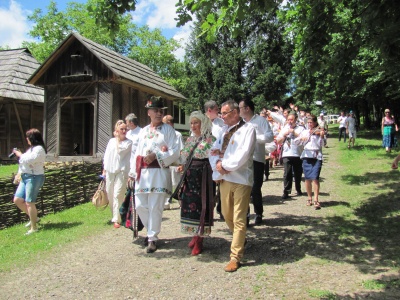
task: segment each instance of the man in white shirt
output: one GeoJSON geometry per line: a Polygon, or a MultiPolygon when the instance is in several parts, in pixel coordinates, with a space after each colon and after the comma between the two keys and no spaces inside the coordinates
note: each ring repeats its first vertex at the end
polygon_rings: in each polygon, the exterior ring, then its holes
{"type": "Polygon", "coordinates": [[[266,119],[254,113],[255,107],[254,102],[250,100],[245,99],[239,102],[239,107],[240,115],[246,123],[252,124],[255,129],[256,135],[256,143],[253,157],[254,179],[251,195],[255,214],[254,224],[259,226],[262,222],[263,209],[262,198],[262,194],[261,189],[263,184],[263,180],[265,159],[265,144],[273,141],[273,133],[269,124],[266,119]]]}
{"type": "Polygon", "coordinates": [[[302,126],[297,124],[297,113],[290,113],[287,119],[287,123],[282,129],[276,139],[278,144],[282,145],[281,152],[282,150],[282,157],[284,169],[284,187],[283,192],[282,199],[288,199],[292,189],[293,179],[293,175],[295,180],[295,186],[297,193],[297,197],[302,195],[301,187],[302,167],[302,162],[300,158],[303,147],[302,146],[298,146],[292,141],[300,135],[300,133],[306,129],[302,126]]]}
{"type": "Polygon", "coordinates": [[[328,127],[328,123],[324,118],[324,114],[322,113],[320,113],[320,116],[317,121],[320,128],[324,130],[325,133],[324,138],[324,147],[328,148],[327,143],[327,139],[328,127]]]}
{"type": "MultiPolygon", "coordinates": [[[[211,120],[212,124],[212,134],[216,139],[219,137],[223,127],[225,126],[223,119],[219,117],[219,108],[217,103],[213,100],[210,100],[204,103],[204,111],[206,116],[211,120]]],[[[221,203],[220,198],[218,193],[215,198],[216,208],[217,213],[220,215],[220,219],[224,219],[221,211],[221,203]]],[[[214,182],[214,189],[215,191],[217,187],[214,182]]]]}
{"type": "MultiPolygon", "coordinates": [[[[172,165],[169,166],[169,167],[171,171],[172,185],[172,191],[173,193],[180,180],[181,176],[180,172],[176,171],[178,166],[172,165]]],[[[174,119],[172,115],[165,115],[163,119],[163,123],[172,126],[174,129],[174,119]]],[[[183,145],[182,135],[179,131],[175,130],[178,146],[179,144],[179,153],[182,149],[184,144],[183,145]]],[[[167,197],[165,202],[164,209],[170,210],[170,205],[169,201],[170,197],[167,197]]]]}
{"type": "Polygon", "coordinates": [[[349,137],[348,145],[348,149],[350,149],[351,146],[354,147],[354,145],[356,137],[356,120],[355,120],[353,112],[350,112],[348,118],[347,116],[345,124],[346,132],[349,137]]]}
{"type": "Polygon", "coordinates": [[[130,180],[135,180],[135,199],[136,209],[143,224],[147,230],[147,237],[144,242],[147,244],[146,253],[152,253],[157,250],[156,244],[161,227],[162,216],[166,197],[172,195],[172,189],[171,174],[168,166],[177,160],[180,154],[176,137],[175,130],[170,126],[161,122],[164,115],[165,106],[161,97],[152,96],[146,105],[151,122],[140,131],[133,167],[129,174],[130,180]]]}
{"type": "Polygon", "coordinates": [[[339,142],[341,141],[341,137],[343,133],[344,139],[344,143],[346,143],[346,117],[343,111],[342,111],[340,116],[338,117],[337,121],[339,124],[339,142]]]}
{"type": "Polygon", "coordinates": [[[131,154],[130,165],[132,168],[135,153],[137,146],[139,133],[141,129],[142,128],[138,126],[138,121],[137,116],[133,113],[129,113],[125,118],[125,122],[128,128],[128,133],[127,131],[126,137],[132,141],[132,149],[131,154]]]}
{"type": "Polygon", "coordinates": [[[218,104],[213,100],[208,100],[204,105],[204,109],[205,113],[212,123],[212,135],[217,138],[219,137],[221,129],[225,125],[223,119],[222,119],[218,116],[219,110],[218,104]]]}
{"type": "Polygon", "coordinates": [[[210,163],[213,170],[213,180],[220,181],[220,187],[222,207],[222,213],[229,228],[233,235],[231,246],[230,262],[223,268],[227,272],[235,272],[240,266],[240,261],[243,257],[247,226],[246,225],[247,214],[252,186],[253,186],[253,156],[256,140],[255,128],[250,124],[243,121],[240,117],[238,104],[232,100],[228,100],[221,105],[221,114],[225,124],[223,131],[214,144],[209,157],[210,163]]]}

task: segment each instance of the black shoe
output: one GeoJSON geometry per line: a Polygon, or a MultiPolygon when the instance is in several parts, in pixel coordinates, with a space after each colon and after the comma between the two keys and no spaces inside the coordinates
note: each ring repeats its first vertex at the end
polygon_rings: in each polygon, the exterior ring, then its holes
{"type": "Polygon", "coordinates": [[[220,216],[220,220],[224,221],[224,217],[221,212],[219,215],[220,216]]]}
{"type": "Polygon", "coordinates": [[[250,218],[250,217],[251,216],[247,215],[246,221],[246,225],[248,228],[250,221],[249,222],[250,218]]]}
{"type": "Polygon", "coordinates": [[[147,253],[152,253],[156,251],[157,250],[156,243],[155,241],[150,241],[152,242],[149,242],[147,247],[146,250],[147,253]]]}
{"type": "Polygon", "coordinates": [[[262,224],[262,215],[256,215],[256,217],[254,219],[254,225],[258,225],[262,224]]]}
{"type": "Polygon", "coordinates": [[[297,196],[302,196],[304,194],[300,191],[298,191],[297,194],[297,196]]]}
{"type": "Polygon", "coordinates": [[[146,236],[143,242],[144,247],[145,246],[148,246],[148,237],[146,236]]]}
{"type": "Polygon", "coordinates": [[[285,192],[282,196],[282,199],[288,199],[289,197],[290,196],[286,193],[285,192]]]}

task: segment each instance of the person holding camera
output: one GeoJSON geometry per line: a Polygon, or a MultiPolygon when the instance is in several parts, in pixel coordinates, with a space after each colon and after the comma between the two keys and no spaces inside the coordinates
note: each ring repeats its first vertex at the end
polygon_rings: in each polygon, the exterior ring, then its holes
{"type": "Polygon", "coordinates": [[[43,186],[45,178],[44,173],[44,164],[47,151],[41,134],[38,129],[33,128],[26,131],[26,139],[29,146],[29,149],[24,153],[14,147],[13,152],[19,159],[19,173],[21,173],[21,180],[15,193],[13,201],[20,210],[28,215],[30,220],[31,221],[24,226],[31,228],[25,235],[29,235],[38,231],[37,224],[40,220],[37,215],[36,201],[40,188],[43,186]]]}

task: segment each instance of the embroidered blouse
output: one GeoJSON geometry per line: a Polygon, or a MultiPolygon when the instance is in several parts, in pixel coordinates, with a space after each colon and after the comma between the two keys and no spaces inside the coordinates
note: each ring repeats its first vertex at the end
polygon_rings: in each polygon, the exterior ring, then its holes
{"type": "MultiPolygon", "coordinates": [[[[197,146],[193,153],[193,158],[200,159],[208,159],[210,151],[215,140],[216,140],[215,137],[211,136],[207,138],[202,140],[197,146]]],[[[189,155],[191,151],[197,142],[199,137],[191,136],[186,140],[184,147],[181,151],[180,163],[183,164],[186,162],[189,155]]]]}

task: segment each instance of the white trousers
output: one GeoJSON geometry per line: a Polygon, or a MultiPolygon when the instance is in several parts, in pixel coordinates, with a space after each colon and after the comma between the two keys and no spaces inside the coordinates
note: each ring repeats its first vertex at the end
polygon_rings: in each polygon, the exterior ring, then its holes
{"type": "Polygon", "coordinates": [[[106,172],[106,190],[109,202],[109,204],[112,214],[112,218],[111,222],[116,222],[121,223],[121,217],[119,211],[119,209],[123,202],[125,196],[126,188],[128,177],[125,173],[121,172],[116,173],[112,173],[106,172]]]}
{"type": "MultiPolygon", "coordinates": [[[[182,175],[178,172],[177,171],[177,166],[169,166],[171,172],[172,186],[172,192],[174,192],[180,180],[182,175]]],[[[171,204],[169,202],[170,196],[168,196],[165,200],[165,205],[171,204]]]]}
{"type": "Polygon", "coordinates": [[[163,211],[164,207],[165,197],[165,193],[144,193],[135,195],[136,209],[143,224],[147,230],[148,241],[158,241],[158,235],[161,230],[161,224],[163,211]]]}

